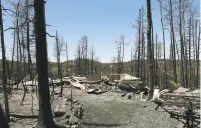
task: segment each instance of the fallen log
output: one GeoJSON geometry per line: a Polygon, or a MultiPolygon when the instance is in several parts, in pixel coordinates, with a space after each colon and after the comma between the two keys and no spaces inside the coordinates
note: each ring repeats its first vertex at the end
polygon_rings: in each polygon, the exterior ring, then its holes
{"type": "Polygon", "coordinates": [[[197,95],[189,94],[180,94],[170,93],[161,94],[164,96],[175,97],[189,97],[196,98],[200,98],[200,95],[195,94],[197,95]]]}
{"type": "MultiPolygon", "coordinates": [[[[177,102],[173,103],[175,102],[170,103],[172,102],[167,103],[169,102],[165,103],[165,105],[171,105],[172,107],[172,105],[184,107],[188,105],[187,103],[175,103],[177,102]]],[[[193,104],[193,109],[195,107],[196,108],[200,108],[200,104],[193,104]]]]}
{"type": "Polygon", "coordinates": [[[10,113],[10,116],[17,118],[38,118],[38,115],[27,115],[19,113],[10,113]]]}
{"type": "MultiPolygon", "coordinates": [[[[38,115],[27,115],[20,113],[10,113],[11,118],[12,117],[19,118],[38,118],[38,115]]],[[[63,114],[57,114],[53,115],[53,118],[59,117],[63,117],[61,116],[65,115],[65,113],[63,114]]],[[[57,113],[57,112],[56,111],[56,113],[57,113]]]]}

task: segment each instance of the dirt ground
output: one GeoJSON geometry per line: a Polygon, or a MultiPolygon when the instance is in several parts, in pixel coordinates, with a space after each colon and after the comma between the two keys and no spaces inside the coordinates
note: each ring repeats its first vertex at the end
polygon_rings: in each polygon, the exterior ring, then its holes
{"type": "MultiPolygon", "coordinates": [[[[84,128],[110,128],[108,127],[115,128],[172,128],[176,127],[179,122],[174,119],[170,119],[169,115],[167,113],[159,111],[155,111],[156,106],[154,103],[143,101],[133,98],[129,100],[127,97],[128,96],[122,97],[120,92],[108,92],[98,95],[92,94],[88,94],[84,91],[73,88],[73,99],[78,101],[83,106],[84,110],[83,124],[84,128]]],[[[10,106],[10,113],[19,113],[27,115],[31,114],[38,115],[38,102],[36,98],[36,94],[33,92],[33,110],[31,110],[32,99],[30,91],[26,96],[24,103],[20,105],[23,93],[22,89],[14,91],[12,96],[9,100],[10,106]]],[[[11,123],[11,128],[30,128],[37,124],[37,119],[21,119],[13,118],[14,122],[15,123],[11,123]]],[[[64,88],[64,95],[70,94],[70,88],[64,88]]],[[[3,103],[3,98],[0,98],[0,102],[3,103]]],[[[60,89],[58,88],[55,90],[57,91],[60,89]]],[[[1,97],[4,94],[0,94],[1,97]]],[[[60,100],[61,98],[57,99],[60,100]]],[[[53,105],[54,107],[54,102],[53,105]]]]}

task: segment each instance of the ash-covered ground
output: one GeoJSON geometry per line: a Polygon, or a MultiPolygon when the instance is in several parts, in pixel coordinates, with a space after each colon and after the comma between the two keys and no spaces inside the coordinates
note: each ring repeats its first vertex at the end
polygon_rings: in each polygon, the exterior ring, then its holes
{"type": "MultiPolygon", "coordinates": [[[[127,96],[121,97],[121,92],[108,92],[101,94],[97,95],[93,94],[88,94],[87,92],[73,88],[72,90],[73,94],[73,99],[78,101],[82,106],[84,108],[83,125],[84,128],[142,128],[173,128],[177,126],[179,122],[176,120],[170,118],[169,114],[161,111],[155,111],[156,106],[153,102],[142,101],[133,97],[129,100],[127,96]]],[[[23,104],[24,105],[20,105],[21,100],[23,95],[23,90],[15,90],[11,98],[9,98],[10,108],[10,113],[21,113],[26,115],[33,114],[31,111],[32,99],[30,91],[27,95],[23,104]]],[[[37,118],[33,119],[21,119],[13,118],[14,122],[11,123],[11,128],[30,128],[36,125],[37,121],[37,118]]],[[[38,115],[38,103],[35,92],[33,94],[33,110],[34,114],[38,115]]],[[[64,95],[70,95],[70,88],[64,88],[64,95]]],[[[58,96],[55,96],[55,100],[62,100],[62,98],[56,98],[58,96]]],[[[59,101],[54,101],[53,106],[55,105],[59,101]]],[[[59,92],[60,88],[57,88],[55,90],[59,92]]],[[[1,103],[3,102],[3,98],[1,98],[1,103]]]]}

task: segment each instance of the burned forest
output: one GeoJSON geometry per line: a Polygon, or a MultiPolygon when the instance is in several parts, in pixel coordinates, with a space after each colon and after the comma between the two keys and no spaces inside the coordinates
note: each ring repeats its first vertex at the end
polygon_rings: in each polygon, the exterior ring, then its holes
{"type": "Polygon", "coordinates": [[[0,0],[0,50],[1,54],[0,63],[0,128],[117,128],[200,128],[200,77],[201,70],[200,59],[200,36],[201,32],[200,15],[200,0],[159,0],[121,1],[110,0],[96,1],[91,0],[81,1],[22,0],[0,0]]]}

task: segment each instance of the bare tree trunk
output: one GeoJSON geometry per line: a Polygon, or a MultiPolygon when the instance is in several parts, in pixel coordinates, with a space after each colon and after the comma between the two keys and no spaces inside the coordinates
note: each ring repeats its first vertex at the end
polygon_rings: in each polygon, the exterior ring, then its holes
{"type": "Polygon", "coordinates": [[[155,39],[156,37],[155,42],[155,47],[156,51],[155,49],[155,54],[156,58],[155,56],[155,62],[154,60],[155,64],[155,80],[156,78],[155,83],[159,88],[159,81],[158,68],[158,46],[159,48],[158,40],[158,36],[156,32],[156,36],[155,39]]]}
{"type": "MultiPolygon", "coordinates": [[[[131,65],[131,74],[133,77],[133,54],[131,49],[131,63],[130,61],[131,65]]],[[[112,73],[113,73],[113,72],[112,71],[112,73]]]]}
{"type": "Polygon", "coordinates": [[[68,46],[66,42],[66,55],[67,63],[66,61],[67,65],[66,64],[67,72],[67,77],[69,75],[68,68],[69,67],[68,64],[68,46]]]}
{"type": "MultiPolygon", "coordinates": [[[[25,98],[27,91],[26,82],[26,78],[24,81],[23,78],[27,76],[24,74],[26,74],[25,69],[23,73],[22,72],[22,68],[23,70],[22,65],[22,57],[24,57],[25,56],[24,51],[24,47],[23,47],[25,42],[24,43],[23,34],[22,35],[21,44],[19,44],[20,48],[19,46],[20,53],[19,51],[20,55],[20,75],[22,76],[19,76],[23,79],[21,80],[23,85],[24,91],[23,97],[22,98],[21,105],[23,105],[23,102],[25,98]],[[23,53],[22,52],[21,48],[23,48],[23,53]],[[24,84],[25,81],[25,86],[24,84]]],[[[24,62],[23,66],[25,64],[24,62]]]]}
{"type": "MultiPolygon", "coordinates": [[[[184,78],[185,85],[184,83],[185,87],[188,87],[189,80],[188,79],[188,61],[187,48],[186,33],[185,25],[186,27],[185,22],[185,11],[183,11],[182,14],[182,18],[183,24],[182,22],[183,33],[183,37],[184,51],[184,70],[185,68],[184,74],[184,76],[185,80],[184,78]]],[[[182,7],[184,10],[185,6],[184,3],[182,7]]]]}
{"type": "Polygon", "coordinates": [[[155,68],[156,68],[155,57],[154,59],[155,51],[154,46],[155,46],[154,42],[154,38],[153,27],[153,21],[152,24],[151,27],[152,25],[151,32],[151,37],[152,35],[151,40],[151,44],[152,42],[151,48],[152,52],[151,50],[152,54],[152,58],[153,68],[153,73],[154,75],[153,80],[153,84],[155,88],[156,86],[156,76],[157,78],[155,68]]]}
{"type": "Polygon", "coordinates": [[[139,13],[138,24],[138,64],[137,73],[138,73],[137,77],[140,77],[140,63],[141,49],[141,9],[139,9],[139,13]]]}
{"type": "Polygon", "coordinates": [[[81,53],[80,49],[81,50],[79,45],[79,74],[80,76],[82,71],[81,70],[81,53]]]}
{"type": "Polygon", "coordinates": [[[9,107],[8,96],[6,84],[7,84],[6,68],[6,60],[5,53],[4,38],[4,33],[3,24],[2,13],[2,9],[1,0],[0,1],[0,23],[1,39],[2,55],[3,71],[3,89],[4,91],[5,105],[6,118],[7,122],[10,122],[9,107]]]}
{"type": "Polygon", "coordinates": [[[179,27],[180,41],[181,55],[181,84],[184,85],[184,73],[185,75],[184,70],[184,45],[183,41],[182,28],[182,9],[181,11],[182,7],[181,8],[182,5],[181,0],[179,0],[179,27]]]}
{"type": "Polygon", "coordinates": [[[151,6],[151,1],[149,0],[147,0],[147,19],[148,23],[147,30],[147,42],[148,56],[147,55],[149,62],[149,66],[150,76],[149,74],[150,78],[150,87],[149,96],[148,100],[149,100],[153,97],[154,85],[154,77],[153,66],[153,62],[152,47],[152,38],[151,40],[152,35],[151,37],[152,22],[151,6]]]}
{"type": "Polygon", "coordinates": [[[141,22],[142,30],[141,29],[142,33],[141,31],[142,35],[141,36],[142,40],[141,38],[142,48],[142,53],[141,51],[142,55],[142,70],[141,68],[142,72],[143,75],[141,76],[143,76],[142,79],[143,83],[145,83],[145,81],[146,77],[145,79],[146,75],[145,77],[146,72],[145,74],[146,70],[146,66],[145,68],[146,64],[145,61],[146,63],[145,58],[145,44],[144,29],[144,10],[142,6],[141,13],[141,20],[142,24],[141,22]]]}
{"type": "Polygon", "coordinates": [[[176,50],[175,41],[174,26],[173,20],[173,16],[172,11],[173,11],[172,6],[172,0],[169,0],[170,8],[170,24],[171,32],[172,48],[173,54],[172,52],[173,56],[173,63],[174,77],[175,83],[177,83],[177,75],[176,60],[176,53],[175,48],[176,50]]]}
{"type": "Polygon", "coordinates": [[[45,14],[45,9],[44,4],[45,4],[44,0],[34,0],[35,21],[36,42],[36,60],[38,76],[38,83],[39,101],[39,116],[37,128],[54,128],[56,127],[53,121],[52,113],[51,109],[50,100],[50,96],[48,82],[48,68],[47,49],[46,31],[45,14]]]}
{"type": "MultiPolygon", "coordinates": [[[[13,65],[14,59],[15,47],[16,41],[15,36],[16,38],[15,29],[14,32],[14,38],[13,43],[12,54],[11,67],[10,73],[9,76],[9,80],[11,84],[11,80],[13,71],[13,65]]],[[[15,26],[15,25],[14,24],[14,26],[15,26]]]]}
{"type": "Polygon", "coordinates": [[[29,28],[29,11],[28,6],[29,8],[28,0],[26,0],[26,20],[27,32],[26,30],[27,38],[27,47],[28,61],[28,70],[30,77],[31,82],[33,80],[32,71],[32,64],[30,50],[30,40],[29,35],[30,37],[29,33],[30,29],[29,28]]]}
{"type": "Polygon", "coordinates": [[[196,63],[195,59],[196,61],[195,56],[195,50],[196,52],[195,43],[195,32],[194,34],[195,30],[194,32],[195,28],[195,20],[193,16],[192,26],[191,24],[192,28],[192,34],[193,44],[193,48],[192,53],[193,51],[193,58],[192,56],[193,59],[192,64],[193,62],[192,71],[192,81],[191,79],[192,83],[191,81],[192,86],[196,85],[194,84],[196,76],[195,78],[195,72],[196,66],[195,67],[196,63]]]}
{"type": "MultiPolygon", "coordinates": [[[[17,79],[18,77],[17,81],[17,85],[19,85],[20,80],[19,82],[19,80],[23,79],[19,77],[21,77],[21,73],[20,75],[21,71],[20,66],[21,61],[20,63],[19,53],[20,43],[21,45],[20,41],[20,37],[19,22],[19,18],[18,20],[19,16],[19,10],[18,10],[20,2],[18,2],[18,4],[16,14],[16,21],[17,33],[16,31],[17,37],[17,79]]],[[[18,86],[16,87],[18,88],[18,86]]]]}
{"type": "Polygon", "coordinates": [[[197,48],[197,59],[196,57],[197,61],[197,81],[196,84],[197,82],[197,87],[200,87],[200,57],[199,59],[200,55],[200,41],[201,27],[199,23],[199,34],[198,32],[199,36],[198,34],[197,48]]]}
{"type": "Polygon", "coordinates": [[[94,73],[94,53],[95,55],[94,51],[95,53],[94,48],[92,44],[91,55],[91,75],[95,74],[94,73]]]}
{"type": "Polygon", "coordinates": [[[122,35],[121,38],[122,45],[123,49],[122,50],[122,54],[121,67],[121,73],[124,73],[124,50],[125,46],[124,35],[122,35]]]}
{"type": "Polygon", "coordinates": [[[189,20],[189,42],[187,43],[189,43],[188,47],[189,45],[189,52],[188,50],[189,58],[189,78],[190,82],[189,80],[189,86],[191,86],[192,70],[191,59],[191,17],[189,20]]]}
{"type": "Polygon", "coordinates": [[[9,128],[9,126],[6,119],[5,114],[1,105],[0,103],[0,127],[3,128],[9,128]]]}
{"type": "Polygon", "coordinates": [[[161,21],[162,28],[163,38],[163,51],[164,51],[163,55],[164,61],[165,75],[165,83],[164,81],[166,87],[167,85],[167,73],[166,75],[167,70],[166,57],[166,53],[164,52],[166,52],[165,48],[166,50],[165,45],[165,30],[163,20],[163,14],[162,10],[163,6],[162,7],[162,2],[163,1],[159,0],[160,5],[160,9],[161,21]]]}

